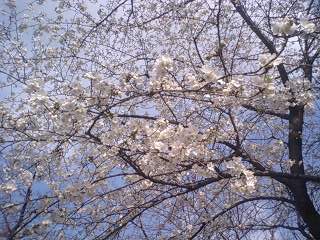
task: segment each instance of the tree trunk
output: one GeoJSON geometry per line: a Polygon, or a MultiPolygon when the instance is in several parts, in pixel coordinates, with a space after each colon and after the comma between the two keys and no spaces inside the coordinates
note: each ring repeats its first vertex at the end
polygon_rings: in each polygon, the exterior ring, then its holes
{"type": "MultiPolygon", "coordinates": [[[[313,203],[308,194],[305,180],[300,179],[288,180],[288,186],[292,193],[295,201],[295,206],[298,213],[301,217],[307,226],[310,232],[315,239],[320,239],[320,216],[315,208],[313,203]]],[[[295,175],[300,175],[304,174],[303,156],[302,149],[302,132],[303,128],[304,106],[296,106],[294,107],[290,107],[289,120],[289,158],[293,163],[290,169],[291,173],[295,175]]]]}

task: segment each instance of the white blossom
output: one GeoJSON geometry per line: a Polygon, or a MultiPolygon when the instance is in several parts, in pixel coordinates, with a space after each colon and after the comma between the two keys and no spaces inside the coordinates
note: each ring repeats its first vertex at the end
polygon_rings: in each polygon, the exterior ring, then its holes
{"type": "Polygon", "coordinates": [[[275,54],[266,53],[268,54],[261,54],[259,57],[259,61],[261,66],[265,67],[272,66],[277,66],[282,63],[283,59],[280,57],[276,57],[278,56],[274,53],[275,54]]]}
{"type": "Polygon", "coordinates": [[[287,18],[285,18],[280,21],[273,24],[272,27],[272,32],[276,35],[282,35],[280,34],[286,35],[290,35],[294,33],[297,29],[297,25],[291,20],[287,18]]]}
{"type": "Polygon", "coordinates": [[[13,181],[10,181],[4,184],[1,184],[0,187],[1,191],[5,192],[5,193],[9,194],[17,190],[17,186],[16,185],[13,181]]]}
{"type": "Polygon", "coordinates": [[[307,20],[309,19],[303,18],[300,21],[300,25],[301,25],[303,30],[308,33],[313,33],[316,29],[316,25],[313,23],[309,21],[307,20]]]}
{"type": "Polygon", "coordinates": [[[156,60],[156,61],[153,68],[153,71],[155,79],[158,79],[165,75],[168,71],[172,70],[173,65],[173,61],[171,57],[165,55],[160,57],[156,60]]]}
{"type": "Polygon", "coordinates": [[[203,79],[204,78],[206,82],[214,82],[218,77],[213,69],[207,65],[203,65],[200,70],[203,75],[203,79]]]}
{"type": "Polygon", "coordinates": [[[88,79],[93,81],[98,80],[102,79],[101,78],[97,73],[91,72],[86,72],[88,73],[84,74],[84,77],[88,79]]]}

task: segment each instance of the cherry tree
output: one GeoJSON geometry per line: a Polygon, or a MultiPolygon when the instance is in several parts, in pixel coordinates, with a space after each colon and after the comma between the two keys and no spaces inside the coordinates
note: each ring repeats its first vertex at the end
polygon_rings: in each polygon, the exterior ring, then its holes
{"type": "Polygon", "coordinates": [[[319,104],[320,4],[315,0],[117,0],[47,0],[21,1],[7,0],[1,2],[0,49],[0,81],[1,93],[0,116],[0,236],[6,239],[320,239],[320,154],[319,104]]]}

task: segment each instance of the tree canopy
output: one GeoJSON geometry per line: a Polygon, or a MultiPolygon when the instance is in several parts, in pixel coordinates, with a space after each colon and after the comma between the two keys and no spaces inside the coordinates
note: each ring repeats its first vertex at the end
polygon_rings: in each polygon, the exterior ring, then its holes
{"type": "Polygon", "coordinates": [[[320,239],[320,148],[319,107],[320,85],[319,73],[320,35],[320,2],[316,0],[36,0],[25,1],[2,0],[0,4],[0,100],[0,238],[9,239],[219,239],[320,239]]]}

